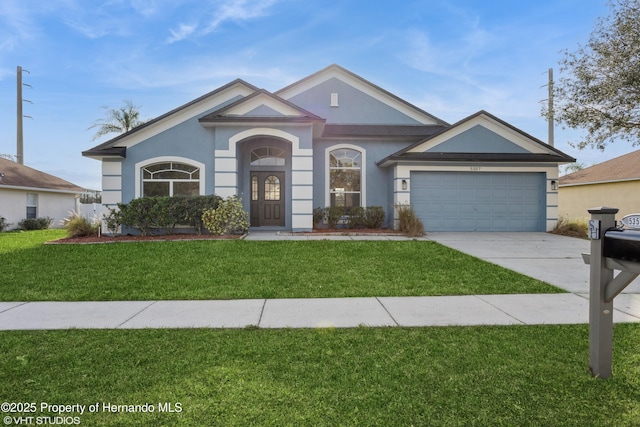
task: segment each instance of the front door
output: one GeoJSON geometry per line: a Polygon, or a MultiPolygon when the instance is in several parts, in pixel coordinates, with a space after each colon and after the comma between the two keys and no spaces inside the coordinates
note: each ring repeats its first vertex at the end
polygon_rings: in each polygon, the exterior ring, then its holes
{"type": "Polygon", "coordinates": [[[284,172],[254,172],[250,173],[251,191],[251,201],[250,210],[251,226],[285,226],[284,179],[284,172]]]}

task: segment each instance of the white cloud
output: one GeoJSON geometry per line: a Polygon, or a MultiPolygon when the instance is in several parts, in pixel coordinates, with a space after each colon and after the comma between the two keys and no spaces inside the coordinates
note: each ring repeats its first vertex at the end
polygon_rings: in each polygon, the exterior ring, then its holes
{"type": "Polygon", "coordinates": [[[184,24],[179,24],[178,29],[174,30],[175,29],[170,29],[171,36],[167,39],[167,43],[171,44],[172,43],[180,41],[186,38],[194,32],[197,27],[196,23],[192,25],[184,24]]]}
{"type": "Polygon", "coordinates": [[[12,36],[3,36],[4,40],[2,43],[3,48],[13,48],[20,44],[21,41],[35,38],[40,32],[34,20],[30,9],[22,2],[8,0],[0,2],[0,31],[10,33],[12,36]]]}
{"type": "Polygon", "coordinates": [[[223,3],[205,30],[205,34],[214,31],[222,24],[227,21],[243,21],[267,15],[267,11],[272,5],[276,3],[276,0],[231,0],[223,3]]]}

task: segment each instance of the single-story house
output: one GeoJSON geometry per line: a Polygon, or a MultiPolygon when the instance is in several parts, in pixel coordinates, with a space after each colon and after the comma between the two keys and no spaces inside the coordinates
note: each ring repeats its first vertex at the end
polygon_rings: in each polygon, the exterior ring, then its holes
{"type": "Polygon", "coordinates": [[[32,219],[44,217],[49,217],[54,220],[53,227],[60,227],[61,220],[67,217],[70,211],[78,209],[80,196],[86,190],[76,185],[57,177],[0,157],[0,217],[4,217],[7,223],[11,224],[10,228],[17,228],[19,222],[25,219],[32,219]]]}
{"type": "Polygon", "coordinates": [[[618,217],[634,213],[640,213],[640,150],[638,150],[575,172],[560,177],[559,200],[560,216],[569,219],[580,219],[589,217],[587,210],[594,207],[603,206],[618,208],[619,212],[618,217]]]}
{"type": "Polygon", "coordinates": [[[102,161],[102,203],[109,207],[146,195],[240,195],[253,227],[301,231],[313,229],[313,208],[335,206],[382,206],[386,212],[386,227],[394,226],[395,205],[410,204],[424,223],[427,231],[548,231],[556,224],[558,210],[557,193],[558,165],[576,160],[483,110],[451,125],[338,65],[332,65],[273,93],[238,79],[106,142],[83,152],[84,156],[102,161]]]}

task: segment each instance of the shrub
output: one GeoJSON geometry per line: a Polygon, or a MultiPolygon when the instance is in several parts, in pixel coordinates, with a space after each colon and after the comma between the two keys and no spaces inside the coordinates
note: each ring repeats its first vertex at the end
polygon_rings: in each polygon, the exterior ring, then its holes
{"type": "Polygon", "coordinates": [[[554,228],[551,233],[565,236],[581,238],[586,239],[588,238],[588,224],[586,220],[582,219],[575,219],[571,220],[564,218],[559,218],[558,222],[554,228]]]}
{"type": "Polygon", "coordinates": [[[314,227],[326,219],[329,228],[336,228],[343,220],[348,229],[362,228],[374,229],[382,227],[384,221],[385,215],[384,209],[380,206],[356,207],[347,208],[340,206],[323,208],[314,208],[313,215],[314,227]]]}
{"type": "Polygon", "coordinates": [[[314,227],[315,227],[321,223],[324,219],[325,215],[325,210],[324,208],[316,207],[313,211],[313,223],[314,227]]]}
{"type": "Polygon", "coordinates": [[[26,231],[33,230],[42,230],[50,228],[53,222],[53,218],[47,217],[40,217],[42,218],[29,219],[25,219],[21,220],[18,224],[19,228],[26,231]]]}
{"type": "Polygon", "coordinates": [[[104,219],[107,229],[110,234],[114,235],[118,233],[119,229],[122,225],[122,216],[120,210],[116,209],[109,208],[109,214],[104,215],[104,219]]]}
{"type": "Polygon", "coordinates": [[[347,219],[347,227],[350,229],[360,228],[364,226],[365,210],[361,207],[352,207],[346,211],[347,216],[346,221],[347,219]]]}
{"type": "Polygon", "coordinates": [[[219,235],[232,234],[241,234],[246,233],[249,229],[249,214],[243,208],[241,199],[236,196],[232,196],[218,204],[217,209],[209,209],[204,211],[202,215],[202,222],[207,229],[213,234],[219,235]]]}
{"type": "Polygon", "coordinates": [[[67,237],[82,237],[96,235],[98,231],[99,224],[95,221],[92,221],[73,210],[69,212],[69,216],[62,220],[61,222],[63,226],[67,231],[67,237]]]}
{"type": "Polygon", "coordinates": [[[336,228],[342,217],[345,213],[345,208],[342,206],[332,206],[325,209],[326,218],[328,223],[328,228],[336,228]]]}
{"type": "Polygon", "coordinates": [[[13,225],[12,224],[7,222],[6,218],[0,216],[0,232],[7,230],[9,226],[13,225]]]}
{"type": "Polygon", "coordinates": [[[156,197],[146,197],[135,199],[127,204],[119,203],[116,210],[111,209],[109,214],[105,218],[109,231],[115,234],[120,225],[125,225],[139,230],[143,235],[147,235],[154,229],[163,229],[171,233],[177,225],[192,226],[199,235],[203,231],[202,215],[205,210],[217,208],[222,199],[218,196],[212,195],[208,196],[180,196],[170,197],[166,196],[156,197]]]}
{"type": "Polygon", "coordinates": [[[157,218],[159,214],[157,197],[143,197],[141,198],[135,199],[127,204],[118,203],[118,207],[121,215],[122,224],[139,229],[142,235],[148,235],[151,229],[157,226],[157,218]]]}
{"type": "Polygon", "coordinates": [[[409,237],[420,237],[424,235],[424,226],[421,220],[417,216],[410,205],[396,205],[395,207],[398,213],[398,230],[405,235],[409,237]]]}
{"type": "Polygon", "coordinates": [[[207,196],[199,196],[175,198],[176,203],[180,204],[181,208],[180,224],[190,226],[195,228],[198,234],[202,233],[204,226],[202,219],[203,214],[206,210],[215,209],[219,207],[223,200],[220,196],[214,195],[207,196]]]}
{"type": "Polygon", "coordinates": [[[374,229],[381,228],[385,218],[385,213],[384,209],[380,206],[369,206],[364,209],[364,215],[363,224],[365,228],[374,229]]]}

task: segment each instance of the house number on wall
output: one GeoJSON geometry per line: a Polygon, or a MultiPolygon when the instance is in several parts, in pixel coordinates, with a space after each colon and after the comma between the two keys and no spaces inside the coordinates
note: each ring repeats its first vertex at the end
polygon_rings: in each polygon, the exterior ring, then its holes
{"type": "Polygon", "coordinates": [[[480,171],[481,169],[481,167],[479,166],[471,166],[470,169],[472,171],[480,171]]]}

